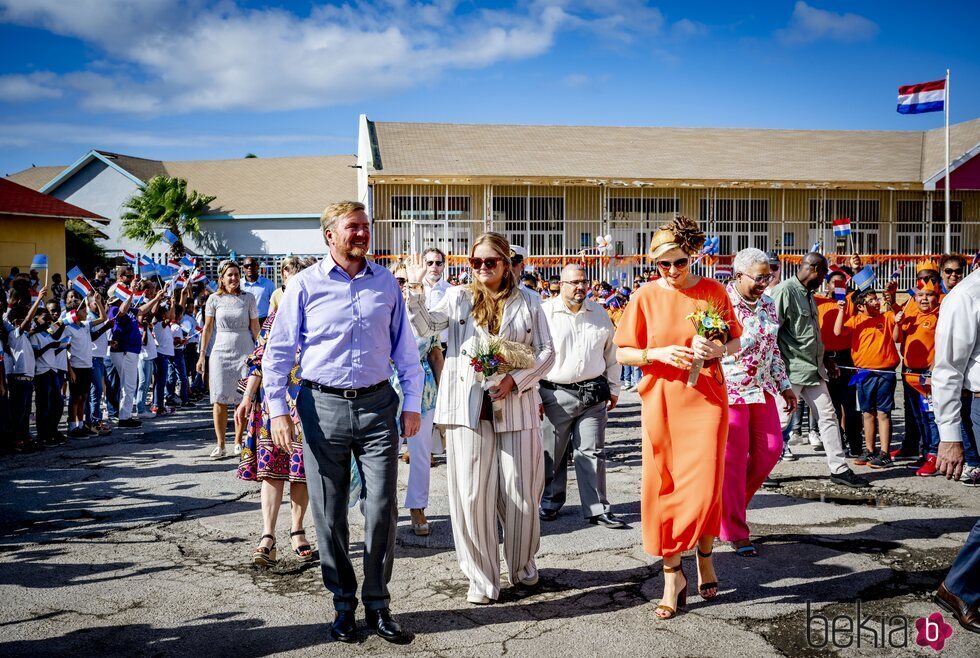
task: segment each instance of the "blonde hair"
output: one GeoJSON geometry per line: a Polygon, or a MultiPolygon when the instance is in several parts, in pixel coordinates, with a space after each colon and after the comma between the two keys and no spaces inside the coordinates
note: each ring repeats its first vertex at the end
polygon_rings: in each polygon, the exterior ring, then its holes
{"type": "Polygon", "coordinates": [[[511,267],[510,256],[510,245],[506,237],[499,233],[489,232],[481,235],[475,240],[470,249],[470,257],[473,257],[476,247],[482,244],[490,246],[500,257],[504,268],[504,272],[498,292],[493,292],[482,283],[478,278],[474,277],[468,288],[471,292],[473,309],[472,314],[477,324],[482,326],[492,334],[499,333],[506,301],[517,288],[517,282],[511,267]]]}
{"type": "Polygon", "coordinates": [[[321,232],[328,230],[335,230],[337,220],[350,214],[357,211],[365,211],[366,207],[364,204],[356,201],[342,201],[329,205],[323,212],[320,219],[321,232]]]}
{"type": "MultiPolygon", "coordinates": [[[[241,267],[235,260],[223,260],[219,265],[218,272],[217,295],[234,294],[227,290],[226,291],[223,281],[223,277],[226,271],[232,267],[238,269],[240,278],[241,276],[241,267]]],[[[239,288],[237,293],[233,293],[240,295],[244,292],[239,283],[239,288]]]]}

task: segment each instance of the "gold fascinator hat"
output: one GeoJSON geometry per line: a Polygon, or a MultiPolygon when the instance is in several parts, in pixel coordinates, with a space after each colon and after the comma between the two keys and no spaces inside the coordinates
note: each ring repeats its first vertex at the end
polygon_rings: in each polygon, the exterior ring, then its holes
{"type": "Polygon", "coordinates": [[[648,254],[652,260],[656,260],[666,253],[674,249],[680,249],[689,255],[697,253],[701,250],[705,242],[705,235],[694,220],[684,216],[677,216],[670,222],[661,226],[659,230],[652,237],[648,254]]]}

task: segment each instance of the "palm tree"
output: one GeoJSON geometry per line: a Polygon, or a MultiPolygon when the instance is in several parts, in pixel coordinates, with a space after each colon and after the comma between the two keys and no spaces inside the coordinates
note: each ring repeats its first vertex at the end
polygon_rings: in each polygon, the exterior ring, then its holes
{"type": "Polygon", "coordinates": [[[122,216],[122,234],[127,238],[141,240],[150,248],[163,239],[163,231],[168,229],[178,236],[178,241],[169,248],[171,255],[180,259],[186,252],[183,239],[186,234],[196,238],[200,236],[199,218],[216,196],[202,195],[195,191],[188,193],[186,180],[173,177],[155,176],[138,192],[124,204],[125,211],[122,216]]]}

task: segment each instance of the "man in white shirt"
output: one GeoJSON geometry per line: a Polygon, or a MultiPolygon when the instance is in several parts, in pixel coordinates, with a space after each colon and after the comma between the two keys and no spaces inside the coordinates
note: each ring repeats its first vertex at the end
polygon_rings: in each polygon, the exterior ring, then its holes
{"type": "MultiPolygon", "coordinates": [[[[936,331],[936,354],[932,377],[932,389],[936,419],[940,436],[937,464],[939,471],[949,479],[960,478],[964,469],[963,432],[965,423],[971,422],[974,436],[980,436],[980,269],[963,279],[943,300],[936,331]],[[965,412],[970,407],[969,421],[965,412]]],[[[977,521],[934,598],[935,602],[953,614],[964,629],[980,633],[980,521],[977,521]]]]}
{"type": "MultiPolygon", "coordinates": [[[[445,254],[439,249],[435,247],[429,247],[423,254],[423,262],[426,267],[426,273],[423,281],[424,297],[426,308],[432,310],[442,299],[451,286],[443,277],[446,260],[445,254]]],[[[448,340],[448,329],[440,334],[440,341],[444,350],[448,340]]]]}
{"type": "Polygon", "coordinates": [[[620,529],[629,527],[612,514],[606,495],[604,442],[608,411],[615,407],[619,394],[621,367],[616,360],[616,347],[613,342],[614,328],[608,315],[596,302],[586,299],[589,281],[584,268],[578,264],[569,264],[562,270],[560,293],[542,304],[555,347],[555,363],[540,384],[545,417],[542,428],[545,457],[545,485],[539,516],[544,521],[555,520],[566,499],[567,470],[566,455],[571,441],[583,515],[591,524],[620,529]]]}

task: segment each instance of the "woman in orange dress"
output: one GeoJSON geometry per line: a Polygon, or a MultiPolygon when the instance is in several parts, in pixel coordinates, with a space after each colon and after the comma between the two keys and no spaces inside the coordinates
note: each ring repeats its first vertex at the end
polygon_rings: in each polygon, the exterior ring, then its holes
{"type": "Polygon", "coordinates": [[[638,388],[642,403],[642,472],[641,517],[645,551],[664,560],[664,595],[655,611],[656,617],[669,620],[686,601],[687,581],[681,566],[681,553],[696,547],[699,590],[705,600],[717,595],[717,581],[710,556],[714,539],[720,529],[724,457],[728,428],[728,399],[720,359],[739,350],[741,329],[723,284],[690,272],[692,256],[700,252],[706,238],[694,221],[680,216],[654,234],[649,253],[662,277],[635,290],[618,327],[614,342],[618,345],[617,358],[621,364],[640,367],[644,376],[638,388]],[[711,305],[729,325],[727,344],[697,336],[693,322],[686,317],[711,305]],[[695,386],[688,386],[689,372],[696,357],[705,363],[695,386]]]}

